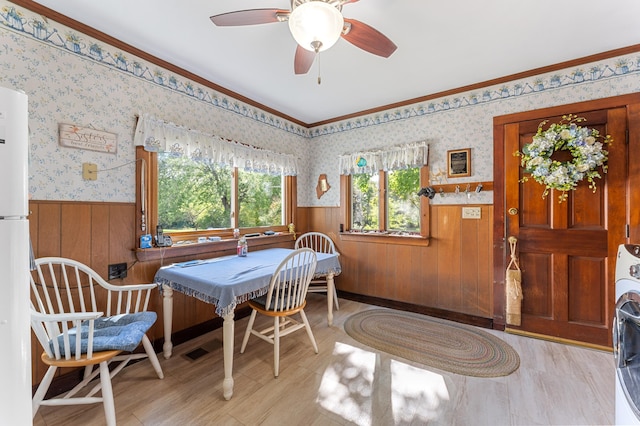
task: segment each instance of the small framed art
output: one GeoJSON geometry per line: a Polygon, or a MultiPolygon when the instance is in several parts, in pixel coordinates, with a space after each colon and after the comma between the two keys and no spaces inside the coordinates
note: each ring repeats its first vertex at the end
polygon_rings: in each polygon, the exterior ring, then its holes
{"type": "Polygon", "coordinates": [[[453,178],[454,177],[462,177],[471,176],[471,151],[470,147],[465,149],[451,150],[447,151],[447,177],[453,178]]]}

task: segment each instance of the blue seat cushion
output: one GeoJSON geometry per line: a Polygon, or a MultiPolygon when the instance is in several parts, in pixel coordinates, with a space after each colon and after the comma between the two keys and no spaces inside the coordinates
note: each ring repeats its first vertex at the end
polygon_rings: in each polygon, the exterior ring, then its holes
{"type": "Polygon", "coordinates": [[[259,305],[264,309],[266,304],[267,294],[260,296],[253,299],[251,301],[259,305]]]}
{"type": "MultiPolygon", "coordinates": [[[[143,337],[150,327],[155,323],[157,316],[155,312],[137,312],[139,313],[124,314],[96,319],[94,323],[94,329],[93,352],[109,350],[133,351],[141,342],[143,337]]],[[[81,344],[81,353],[86,353],[88,348],[88,333],[89,329],[88,322],[83,322],[80,332],[81,344]]],[[[78,332],[76,328],[69,330],[71,349],[71,354],[75,354],[76,343],[76,339],[78,332]]],[[[64,355],[64,345],[63,336],[58,336],[58,342],[62,355],[64,355]]],[[[51,347],[53,351],[53,341],[51,347]]]]}
{"type": "MultiPolygon", "coordinates": [[[[269,309],[266,309],[267,296],[265,293],[265,295],[257,297],[251,300],[254,303],[261,306],[260,307],[264,310],[273,311],[275,311],[274,306],[276,303],[280,303],[281,301],[279,297],[273,296],[271,301],[271,305],[269,309]]],[[[285,305],[288,305],[289,301],[289,297],[288,296],[285,300],[285,305]]]]}

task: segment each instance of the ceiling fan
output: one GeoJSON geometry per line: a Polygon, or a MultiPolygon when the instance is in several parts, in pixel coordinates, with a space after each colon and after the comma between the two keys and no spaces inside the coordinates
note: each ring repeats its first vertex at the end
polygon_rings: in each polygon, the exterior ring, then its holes
{"type": "Polygon", "coordinates": [[[347,4],[356,2],[359,0],[291,0],[291,10],[285,10],[273,8],[241,10],[216,15],[209,17],[216,26],[239,26],[288,21],[291,33],[298,44],[294,59],[294,68],[295,74],[304,74],[308,72],[317,54],[329,48],[341,37],[357,47],[375,55],[387,58],[397,49],[396,45],[388,38],[377,30],[366,24],[354,19],[343,18],[342,7],[347,4]]]}

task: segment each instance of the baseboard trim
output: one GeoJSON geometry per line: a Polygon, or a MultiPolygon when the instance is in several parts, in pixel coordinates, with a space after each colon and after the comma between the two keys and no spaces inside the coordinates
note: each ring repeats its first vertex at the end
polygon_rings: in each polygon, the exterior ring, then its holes
{"type": "Polygon", "coordinates": [[[508,333],[517,335],[560,343],[581,347],[609,352],[614,351],[611,347],[594,344],[563,338],[535,333],[512,328],[506,327],[504,331],[508,333]]]}
{"type": "Polygon", "coordinates": [[[376,297],[341,291],[338,291],[339,298],[342,298],[372,305],[384,307],[410,312],[418,313],[439,318],[490,329],[494,328],[493,318],[488,318],[430,307],[385,299],[376,297]]]}

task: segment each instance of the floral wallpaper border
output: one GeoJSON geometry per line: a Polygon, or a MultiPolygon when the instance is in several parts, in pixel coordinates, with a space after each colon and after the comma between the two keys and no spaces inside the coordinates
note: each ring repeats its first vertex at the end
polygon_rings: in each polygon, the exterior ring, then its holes
{"type": "Polygon", "coordinates": [[[465,93],[451,98],[447,97],[424,103],[419,103],[396,109],[308,129],[219,93],[194,86],[192,82],[170,73],[157,66],[138,59],[130,59],[122,51],[110,51],[98,42],[71,30],[64,26],[12,6],[4,6],[0,12],[0,23],[5,27],[85,58],[102,64],[201,101],[206,102],[214,106],[284,131],[307,138],[312,138],[380,125],[411,118],[444,112],[475,105],[583,84],[633,73],[640,73],[640,56],[631,56],[613,58],[609,61],[549,74],[500,86],[488,87],[482,90],[465,93]]]}

